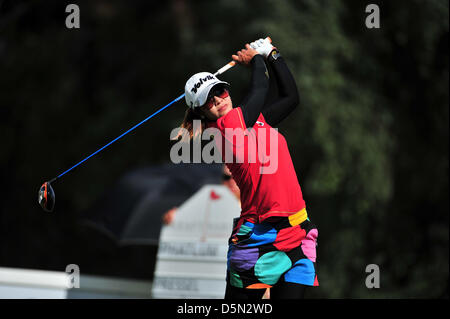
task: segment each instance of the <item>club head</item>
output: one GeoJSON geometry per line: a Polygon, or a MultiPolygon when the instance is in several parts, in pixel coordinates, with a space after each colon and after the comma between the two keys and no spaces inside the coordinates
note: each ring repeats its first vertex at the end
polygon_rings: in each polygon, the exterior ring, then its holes
{"type": "Polygon", "coordinates": [[[45,182],[40,188],[38,198],[39,203],[43,210],[47,212],[52,212],[54,208],[55,204],[55,195],[54,191],[49,182],[45,182]]]}

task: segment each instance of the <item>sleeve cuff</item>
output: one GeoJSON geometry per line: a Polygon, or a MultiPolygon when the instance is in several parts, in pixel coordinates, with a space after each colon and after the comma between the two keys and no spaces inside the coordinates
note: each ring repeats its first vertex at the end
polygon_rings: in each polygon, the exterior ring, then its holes
{"type": "Polygon", "coordinates": [[[269,62],[273,62],[277,60],[277,59],[282,56],[281,55],[278,50],[279,49],[274,48],[270,53],[267,59],[269,62]]]}

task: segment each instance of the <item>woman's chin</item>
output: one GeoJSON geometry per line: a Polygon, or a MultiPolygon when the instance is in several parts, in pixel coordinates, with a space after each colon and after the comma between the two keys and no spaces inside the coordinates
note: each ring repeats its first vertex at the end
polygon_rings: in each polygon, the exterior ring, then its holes
{"type": "Polygon", "coordinates": [[[232,108],[233,107],[227,106],[225,107],[223,107],[219,112],[219,116],[221,117],[227,114],[232,108]]]}

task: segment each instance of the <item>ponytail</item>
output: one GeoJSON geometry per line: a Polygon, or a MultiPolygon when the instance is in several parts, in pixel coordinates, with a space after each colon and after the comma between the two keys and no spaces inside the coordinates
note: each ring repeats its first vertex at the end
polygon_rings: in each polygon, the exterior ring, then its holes
{"type": "Polygon", "coordinates": [[[186,142],[194,138],[200,137],[202,133],[206,128],[206,121],[205,117],[201,115],[193,109],[189,108],[185,111],[185,115],[183,121],[180,126],[180,131],[176,137],[177,140],[180,136],[182,136],[182,140],[186,141],[186,142]],[[196,120],[200,120],[201,122],[201,126],[196,128],[196,130],[194,133],[194,128],[193,121],[196,120]],[[181,130],[181,129],[185,129],[188,131],[188,135],[183,135],[183,130],[181,130]]]}

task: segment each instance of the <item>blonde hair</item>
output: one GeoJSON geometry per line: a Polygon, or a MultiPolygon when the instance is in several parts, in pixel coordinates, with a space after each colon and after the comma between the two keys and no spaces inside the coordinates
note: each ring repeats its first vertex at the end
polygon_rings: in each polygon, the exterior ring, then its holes
{"type": "Polygon", "coordinates": [[[206,118],[198,112],[191,108],[187,108],[184,118],[180,126],[180,129],[175,139],[177,139],[181,136],[183,141],[187,142],[193,138],[199,137],[206,128],[207,122],[206,118]],[[195,120],[200,120],[201,124],[195,132],[193,122],[195,120]],[[184,134],[183,136],[184,129],[188,131],[188,135],[184,134]]]}

